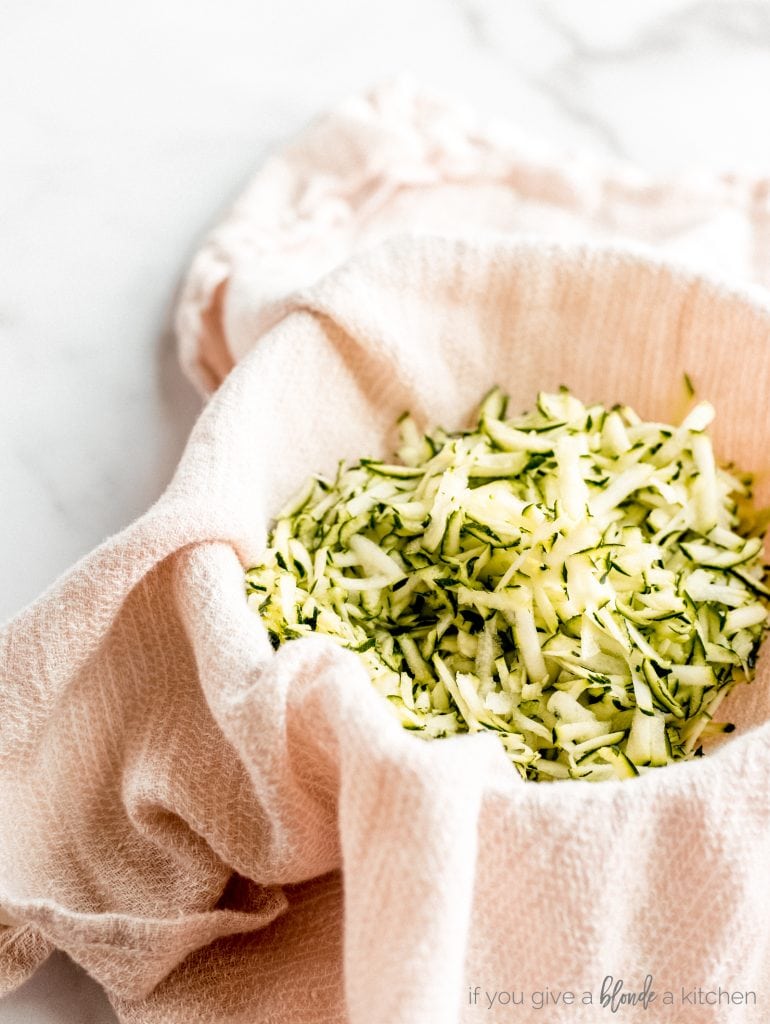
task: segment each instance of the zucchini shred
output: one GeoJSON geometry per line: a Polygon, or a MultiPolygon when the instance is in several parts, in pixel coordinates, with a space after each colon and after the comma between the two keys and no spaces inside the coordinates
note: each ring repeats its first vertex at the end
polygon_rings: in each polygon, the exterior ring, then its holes
{"type": "Polygon", "coordinates": [[[403,726],[428,739],[491,730],[522,777],[537,780],[626,778],[703,752],[702,741],[733,728],[714,719],[721,702],[737,682],[751,680],[767,619],[768,591],[762,557],[764,518],[751,512],[751,477],[717,465],[707,429],[715,413],[709,402],[696,403],[679,427],[643,421],[629,406],[584,405],[566,389],[539,394],[534,411],[508,419],[506,395],[496,387],[482,400],[475,425],[466,431],[421,433],[410,414],[400,417],[397,462],[363,459],[355,466],[340,465],[333,481],[314,476],[276,519],[262,563],[246,573],[247,601],[264,622],[273,645],[320,633],[356,653],[403,726]]]}

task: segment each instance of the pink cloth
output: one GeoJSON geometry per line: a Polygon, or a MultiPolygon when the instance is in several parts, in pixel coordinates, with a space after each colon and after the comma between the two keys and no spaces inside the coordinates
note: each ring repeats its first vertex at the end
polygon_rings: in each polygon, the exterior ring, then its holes
{"type": "Polygon", "coordinates": [[[670,259],[738,283],[770,285],[770,180],[730,174],[694,176],[660,181],[628,165],[600,163],[584,154],[558,150],[534,141],[508,124],[492,121],[402,79],[364,96],[352,98],[310,127],[296,141],[268,159],[223,223],[212,233],[195,260],[178,311],[177,323],[181,363],[201,391],[210,392],[266,331],[286,314],[288,296],[313,284],[356,252],[401,233],[473,238],[538,237],[577,242],[620,243],[633,252],[652,246],[670,259]]]}
{"type": "MultiPolygon", "coordinates": [[[[718,409],[715,438],[719,454],[759,473],[758,501],[770,499],[765,440],[770,432],[770,307],[759,292],[743,294],[619,249],[515,241],[490,230],[499,201],[502,230],[514,227],[516,210],[569,206],[575,230],[619,217],[606,195],[621,190],[627,226],[665,219],[648,191],[605,184],[567,190],[566,174],[473,134],[452,111],[396,90],[346,106],[269,164],[226,226],[217,231],[196,261],[178,314],[183,359],[200,384],[211,387],[240,360],[208,404],[166,494],[146,515],[84,560],[0,633],[0,987],[12,988],[59,946],[99,979],[126,1024],[253,1022],[411,1024],[520,1020],[597,1023],[600,982],[609,973],[637,989],[650,972],[659,998],[649,1010],[624,1011],[616,1019],[667,1022],[766,1021],[770,1015],[770,697],[766,656],[755,682],[730,698],[737,734],[703,761],[666,768],[629,783],[522,783],[489,734],[428,743],[400,729],[354,655],[321,638],[294,642],[275,653],[244,599],[242,569],[258,559],[273,512],[310,471],[331,469],[338,459],[389,451],[395,417],[410,407],[424,423],[463,424],[483,390],[497,381],[523,409],[537,390],[567,383],[585,400],[628,401],[648,418],[672,418],[681,412],[681,375],[686,369],[718,409]],[[467,185],[469,240],[404,236],[379,245],[304,287],[352,249],[363,248],[424,208],[430,228],[448,212],[459,234],[467,185]],[[680,987],[756,991],[758,1007],[681,1006],[680,987]],[[576,1004],[533,1008],[532,994],[545,988],[576,992],[576,1004]],[[486,1009],[484,996],[497,990],[524,992],[529,1006],[486,1009]],[[491,168],[494,190],[473,184],[491,168]],[[675,1007],[661,1005],[666,988],[678,994],[675,1007]]],[[[762,253],[758,191],[722,183],[704,191],[697,217],[730,207],[762,253]]],[[[667,186],[658,199],[683,211],[684,195],[667,186]]],[[[744,249],[745,267],[761,277],[767,266],[744,249]]]]}

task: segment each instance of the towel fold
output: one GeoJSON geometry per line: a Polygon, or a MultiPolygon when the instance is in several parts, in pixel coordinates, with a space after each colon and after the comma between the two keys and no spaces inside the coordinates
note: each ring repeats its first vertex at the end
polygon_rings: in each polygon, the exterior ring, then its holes
{"type": "Polygon", "coordinates": [[[286,299],[297,290],[311,285],[355,253],[400,233],[486,238],[537,236],[559,241],[621,243],[628,248],[653,247],[673,260],[744,285],[770,285],[770,179],[732,173],[719,175],[693,172],[665,180],[620,162],[600,162],[589,155],[543,144],[507,123],[484,117],[403,77],[364,96],[353,97],[309,127],[295,142],[270,157],[222,224],[213,231],[195,259],[178,309],[177,324],[181,364],[200,391],[208,394],[286,311],[286,299]]]}
{"type": "Polygon", "coordinates": [[[680,415],[684,370],[718,409],[714,436],[718,455],[758,474],[757,501],[769,499],[770,307],[761,289],[738,291],[624,247],[516,239],[510,233],[539,227],[599,238],[630,233],[648,240],[723,237],[718,258],[754,281],[768,274],[766,194],[739,182],[656,186],[579,162],[566,169],[510,133],[497,134],[435,100],[398,87],[350,102],[265,166],[227,223],[216,231],[195,261],[178,314],[182,361],[201,387],[213,391],[168,490],[146,515],[78,564],[0,633],[0,990],[14,987],[58,946],[103,983],[122,1021],[133,1024],[290,1022],[294,1024],[438,1024],[507,1019],[597,1024],[602,980],[609,974],[638,991],[650,973],[658,1002],[624,1012],[618,1019],[669,1022],[764,1021],[770,1011],[770,695],[766,656],[754,683],[733,693],[727,710],[739,730],[710,756],[620,783],[524,783],[490,734],[427,742],[400,728],[354,655],[319,636],[274,649],[244,598],[243,570],[259,559],[274,512],[311,471],[332,471],[338,460],[391,452],[396,417],[409,407],[423,425],[464,426],[482,392],[498,382],[523,410],[539,390],[566,384],[587,401],[626,401],[651,420],[680,415]],[[756,1004],[689,1005],[680,989],[755,993],[756,1004]],[[740,243],[719,231],[728,221],[744,225],[740,243]]]}

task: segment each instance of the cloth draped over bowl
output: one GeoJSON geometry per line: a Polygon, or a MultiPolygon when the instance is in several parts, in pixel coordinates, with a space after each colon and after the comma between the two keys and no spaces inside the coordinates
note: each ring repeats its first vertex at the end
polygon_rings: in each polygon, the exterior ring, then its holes
{"type": "MultiPolygon", "coordinates": [[[[540,390],[567,384],[584,400],[626,401],[647,418],[669,420],[683,412],[683,372],[718,409],[714,439],[720,457],[757,473],[757,501],[769,499],[770,306],[761,287],[731,288],[616,239],[667,240],[670,248],[715,244],[738,277],[760,281],[770,276],[767,195],[760,186],[723,179],[694,188],[646,183],[628,171],[559,162],[517,136],[480,127],[468,113],[399,85],[348,103],[270,161],[194,262],[178,314],[181,360],[202,389],[213,391],[166,493],[143,517],[86,557],[0,633],[0,991],[15,987],[58,946],[103,983],[121,1020],[133,1024],[239,1021],[437,1024],[507,1017],[483,1002],[501,990],[528,994],[517,1019],[542,1019],[530,998],[536,990],[574,991],[577,1004],[550,1006],[548,1020],[596,1022],[601,981],[610,974],[639,989],[649,973],[658,992],[692,986],[757,992],[759,1008],[735,1007],[735,1019],[764,1021],[770,996],[770,696],[766,656],[752,685],[735,690],[727,712],[739,729],[728,742],[699,762],[675,765],[627,783],[534,785],[519,779],[491,734],[428,743],[400,728],[354,655],[317,636],[274,650],[244,598],[243,569],[259,559],[274,511],[311,472],[332,472],[338,460],[390,452],[397,415],[410,408],[422,424],[464,425],[483,391],[498,382],[523,410],[540,390]]],[[[638,1019],[709,1022],[734,1019],[724,1005],[666,1008],[638,1019]]]]}

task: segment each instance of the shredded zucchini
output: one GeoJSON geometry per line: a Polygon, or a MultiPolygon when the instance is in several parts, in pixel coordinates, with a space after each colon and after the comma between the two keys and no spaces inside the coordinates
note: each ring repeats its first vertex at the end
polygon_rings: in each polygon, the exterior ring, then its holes
{"type": "Polygon", "coordinates": [[[644,421],[628,407],[585,406],[567,390],[539,395],[534,412],[508,419],[506,396],[496,388],[482,401],[476,425],[469,431],[422,434],[409,414],[401,418],[398,462],[370,460],[339,468],[335,480],[313,478],[277,518],[262,564],[246,573],[248,601],[267,626],[273,645],[319,632],[357,653],[404,726],[429,739],[485,730],[494,732],[522,777],[535,780],[628,778],[655,766],[701,754],[703,739],[733,728],[713,716],[735,682],[751,679],[768,614],[760,518],[750,518],[751,478],[717,464],[706,430],[715,412],[708,402],[697,403],[679,427],[644,421]]]}

